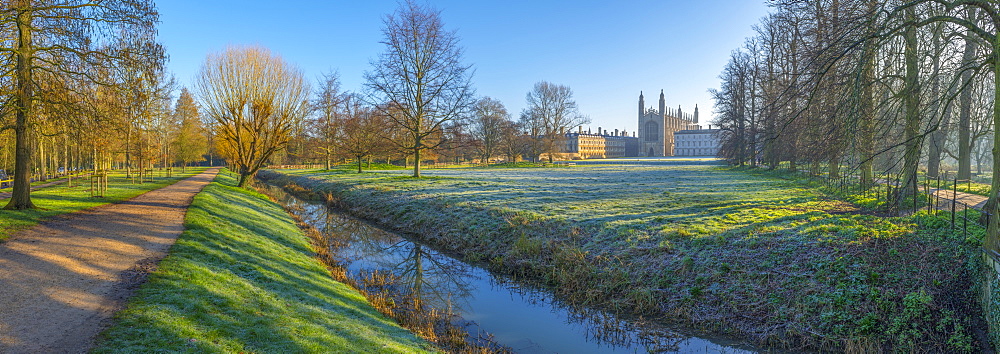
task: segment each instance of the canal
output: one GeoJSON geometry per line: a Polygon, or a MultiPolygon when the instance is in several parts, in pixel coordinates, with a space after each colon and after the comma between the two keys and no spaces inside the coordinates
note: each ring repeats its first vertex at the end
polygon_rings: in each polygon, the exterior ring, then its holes
{"type": "Polygon", "coordinates": [[[462,319],[454,321],[473,335],[489,333],[495,343],[508,347],[519,353],[614,353],[659,352],[750,353],[755,349],[726,340],[696,337],[649,322],[621,319],[600,310],[574,308],[553,300],[550,293],[517,283],[461,261],[410,239],[394,234],[316,202],[299,199],[278,187],[261,184],[265,191],[336,245],[335,255],[351,275],[369,274],[374,270],[391,272],[396,275],[399,287],[411,292],[426,304],[458,315],[462,319]]]}

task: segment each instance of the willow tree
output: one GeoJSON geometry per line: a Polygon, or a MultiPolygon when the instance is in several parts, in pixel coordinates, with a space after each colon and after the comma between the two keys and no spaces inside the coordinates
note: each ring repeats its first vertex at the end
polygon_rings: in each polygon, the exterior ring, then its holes
{"type": "Polygon", "coordinates": [[[401,148],[409,152],[414,158],[413,177],[420,177],[421,155],[425,150],[434,149],[445,141],[434,137],[443,135],[443,128],[450,122],[457,119],[467,110],[474,94],[471,85],[471,67],[462,63],[462,51],[456,33],[445,30],[439,11],[417,5],[414,1],[407,1],[395,13],[385,17],[383,30],[385,50],[372,64],[372,70],[365,73],[371,101],[393,122],[394,127],[406,134],[405,138],[397,141],[401,148]]]}
{"type": "Polygon", "coordinates": [[[4,104],[9,105],[15,120],[9,127],[15,133],[15,172],[12,196],[5,209],[34,209],[30,196],[30,177],[34,131],[38,117],[36,106],[45,103],[38,91],[41,82],[48,80],[76,81],[93,81],[91,75],[93,67],[130,67],[126,61],[147,61],[152,56],[163,54],[142,51],[150,46],[117,47],[109,50],[107,45],[123,38],[152,42],[158,17],[153,0],[108,0],[102,1],[80,0],[9,0],[0,5],[0,52],[3,56],[1,66],[9,69],[0,74],[12,79],[12,95],[4,104]]]}
{"type": "Polygon", "coordinates": [[[232,46],[219,53],[210,54],[203,65],[196,82],[205,116],[215,128],[217,148],[239,175],[239,186],[245,187],[256,173],[274,153],[284,148],[309,112],[309,86],[302,72],[265,48],[256,46],[244,47],[232,46]]]}

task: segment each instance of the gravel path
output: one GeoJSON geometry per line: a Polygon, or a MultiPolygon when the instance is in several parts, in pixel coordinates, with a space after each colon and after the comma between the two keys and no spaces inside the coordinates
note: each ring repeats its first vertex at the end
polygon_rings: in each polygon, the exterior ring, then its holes
{"type": "Polygon", "coordinates": [[[0,353],[85,353],[91,346],[96,335],[110,324],[112,315],[122,306],[133,291],[164,256],[183,230],[183,219],[194,196],[213,180],[219,169],[213,169],[163,188],[149,192],[122,203],[107,205],[75,213],[62,215],[16,234],[0,245],[0,353]]]}

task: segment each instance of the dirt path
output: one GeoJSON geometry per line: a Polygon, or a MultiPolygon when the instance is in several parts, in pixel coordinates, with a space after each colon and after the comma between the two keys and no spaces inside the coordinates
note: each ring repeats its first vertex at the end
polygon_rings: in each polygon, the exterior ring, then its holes
{"type": "Polygon", "coordinates": [[[215,177],[219,170],[214,168],[203,173],[163,188],[146,193],[128,201],[56,217],[32,228],[15,234],[0,246],[0,353],[85,353],[93,343],[94,337],[110,323],[111,317],[122,305],[183,231],[183,218],[194,196],[215,177]]]}
{"type": "MultiPolygon", "coordinates": [[[[937,198],[937,203],[945,203],[939,205],[939,208],[950,208],[950,204],[953,199],[958,202],[960,211],[965,208],[962,204],[967,205],[973,209],[982,210],[989,198],[985,196],[963,192],[959,192],[945,188],[930,188],[926,190],[933,197],[937,198]]],[[[899,183],[895,181],[887,181],[881,178],[877,178],[875,183],[885,184],[889,183],[897,187],[899,183]]],[[[918,190],[924,191],[924,186],[918,186],[918,190]]]]}
{"type": "MultiPolygon", "coordinates": [[[[953,199],[958,202],[969,206],[975,209],[982,210],[988,200],[988,197],[964,192],[957,192],[947,189],[937,189],[931,188],[929,191],[932,196],[935,196],[941,199],[949,202],[953,199]]],[[[963,207],[958,209],[965,209],[963,207]]]]}

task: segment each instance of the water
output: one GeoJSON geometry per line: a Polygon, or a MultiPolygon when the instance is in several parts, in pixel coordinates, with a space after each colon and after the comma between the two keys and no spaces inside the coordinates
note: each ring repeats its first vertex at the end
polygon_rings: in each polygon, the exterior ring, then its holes
{"type": "Polygon", "coordinates": [[[493,340],[520,353],[620,353],[645,352],[751,353],[747,348],[728,341],[693,337],[653,324],[622,320],[601,311],[576,309],[551,300],[551,295],[543,291],[522,286],[419,244],[317,203],[301,200],[286,193],[278,187],[268,186],[269,193],[326,236],[347,244],[336,252],[351,274],[374,270],[389,270],[402,278],[403,283],[427,303],[442,309],[449,309],[463,317],[466,329],[473,334],[487,332],[493,335],[493,340]]]}

